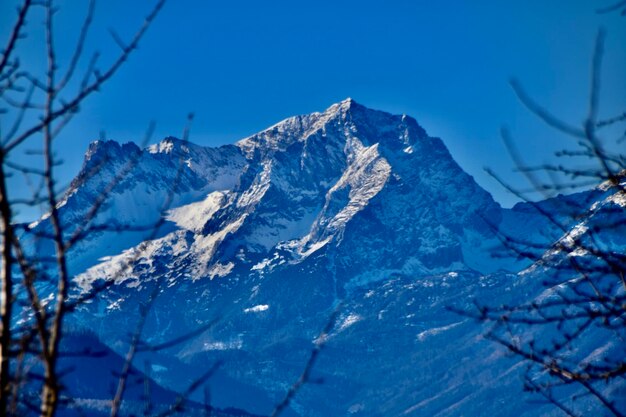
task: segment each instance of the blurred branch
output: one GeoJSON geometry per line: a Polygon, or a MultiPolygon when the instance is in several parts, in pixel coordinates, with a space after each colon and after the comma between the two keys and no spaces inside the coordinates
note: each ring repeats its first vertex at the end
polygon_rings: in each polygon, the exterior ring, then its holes
{"type": "Polygon", "coordinates": [[[81,103],[89,96],[100,89],[103,84],[111,78],[128,59],[130,55],[136,48],[150,26],[164,5],[166,0],[159,0],[151,12],[147,15],[143,24],[136,33],[131,41],[114,62],[105,72],[101,73],[95,70],[91,73],[86,75],[85,80],[89,80],[93,74],[96,80],[85,86],[70,100],[65,103],[59,108],[50,112],[41,121],[25,131],[5,145],[5,153],[7,154],[34,134],[40,132],[47,126],[60,117],[70,112],[76,111],[81,103]]]}
{"type": "Polygon", "coordinates": [[[608,6],[601,8],[597,9],[596,12],[600,14],[609,13],[618,10],[622,9],[622,15],[626,9],[626,1],[623,0],[608,6]]]}
{"type": "MultiPolygon", "coordinates": [[[[604,50],[605,34],[601,29],[597,35],[593,54],[587,114],[581,129],[560,119],[531,99],[517,80],[511,82],[514,92],[527,109],[552,128],[572,139],[578,148],[559,151],[554,156],[562,158],[584,158],[590,162],[584,167],[572,165],[569,159],[557,164],[547,163],[531,166],[526,163],[507,129],[502,130],[503,142],[516,167],[530,185],[530,190],[550,199],[555,191],[579,186],[581,178],[589,179],[597,187],[580,198],[572,196],[537,203],[526,197],[525,192],[508,184],[490,169],[486,171],[519,199],[527,202],[558,236],[544,243],[526,241],[496,229],[496,235],[505,248],[534,262],[517,278],[532,286],[538,280],[542,281],[538,293],[529,300],[500,306],[475,301],[474,309],[449,308],[455,312],[491,325],[485,337],[498,343],[529,364],[526,379],[526,389],[536,393],[568,415],[578,416],[576,400],[584,397],[606,412],[618,417],[626,416],[604,388],[623,380],[626,374],[626,359],[610,352],[610,347],[623,345],[626,326],[626,278],[626,255],[612,234],[621,234],[626,227],[625,207],[621,201],[626,201],[626,167],[623,155],[611,153],[597,133],[598,129],[626,120],[624,115],[598,121],[598,113],[601,91],[601,73],[604,50]],[[591,354],[585,350],[606,345],[607,350],[591,354]],[[581,395],[565,390],[555,391],[565,387],[575,387],[581,395]]],[[[623,7],[626,1],[613,5],[611,10],[623,7]]],[[[495,230],[497,225],[485,220],[495,230]]]]}

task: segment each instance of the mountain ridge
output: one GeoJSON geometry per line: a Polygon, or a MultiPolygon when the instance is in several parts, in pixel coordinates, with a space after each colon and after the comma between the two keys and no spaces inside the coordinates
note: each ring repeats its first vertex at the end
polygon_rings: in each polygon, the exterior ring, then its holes
{"type": "MultiPolygon", "coordinates": [[[[406,210],[421,210],[422,214],[408,212],[408,216],[427,217],[439,226],[437,231],[431,230],[418,240],[417,236],[429,228],[406,225],[400,239],[422,246],[422,252],[429,250],[440,254],[417,260],[414,267],[397,265],[391,269],[416,268],[424,272],[457,262],[460,266],[473,262],[471,250],[476,246],[475,241],[490,234],[488,230],[480,226],[478,211],[499,223],[499,207],[487,192],[481,189],[454,161],[440,139],[429,137],[413,118],[368,109],[349,99],[328,108],[325,112],[289,118],[259,133],[237,142],[245,162],[240,162],[226,176],[228,181],[215,181],[221,174],[223,162],[234,156],[206,158],[202,153],[235,153],[232,146],[206,148],[169,138],[146,149],[150,156],[184,160],[179,189],[220,193],[204,200],[220,201],[223,206],[216,209],[201,228],[205,246],[198,236],[195,245],[204,252],[212,252],[213,264],[206,267],[220,277],[229,270],[234,261],[234,254],[244,242],[245,249],[253,256],[263,252],[269,260],[273,258],[272,249],[290,252],[293,259],[309,256],[332,241],[338,244],[344,241],[345,229],[361,216],[374,217],[388,229],[406,217],[402,211],[391,207],[386,213],[377,208],[387,200],[394,200],[406,210]],[[211,166],[212,187],[197,186],[198,172],[205,172],[211,166]],[[466,222],[473,236],[451,237],[465,228],[457,221],[466,222]],[[277,202],[293,205],[285,212],[277,202]],[[440,266],[437,262],[447,256],[449,264],[440,266]],[[462,246],[461,238],[473,241],[462,246]],[[231,236],[224,242],[222,234],[231,236]]],[[[469,268],[486,268],[477,262],[469,268]]],[[[182,210],[181,203],[171,211],[182,210]]],[[[365,223],[354,228],[370,227],[365,223]]]]}

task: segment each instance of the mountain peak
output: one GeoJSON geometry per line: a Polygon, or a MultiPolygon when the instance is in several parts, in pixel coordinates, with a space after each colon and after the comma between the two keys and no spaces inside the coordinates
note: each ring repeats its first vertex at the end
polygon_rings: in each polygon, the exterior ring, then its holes
{"type": "Polygon", "coordinates": [[[151,145],[147,149],[150,154],[163,153],[167,154],[171,153],[177,149],[183,147],[188,146],[188,142],[177,138],[172,136],[168,136],[162,140],[158,143],[151,145]]]}
{"type": "Polygon", "coordinates": [[[131,142],[124,143],[122,144],[113,140],[97,140],[92,142],[91,142],[85,155],[84,165],[88,163],[92,165],[99,163],[107,159],[118,160],[124,156],[122,155],[133,155],[141,151],[139,147],[135,143],[131,142]]]}
{"type": "Polygon", "coordinates": [[[359,104],[350,97],[347,97],[347,98],[338,103],[332,106],[337,106],[343,110],[348,110],[354,106],[359,104]]]}
{"type": "Polygon", "coordinates": [[[366,107],[361,105],[354,100],[350,97],[349,97],[339,102],[334,104],[333,104],[322,113],[322,114],[326,115],[345,114],[350,111],[355,109],[360,108],[364,110],[371,110],[366,107]]]}
{"type": "Polygon", "coordinates": [[[372,109],[358,103],[353,99],[349,97],[339,102],[334,104],[322,111],[291,117],[277,123],[261,132],[239,141],[237,145],[249,158],[257,152],[261,155],[278,150],[284,150],[293,144],[299,142],[305,143],[312,135],[320,134],[326,138],[344,141],[356,133],[368,146],[378,142],[388,143],[392,148],[404,147],[411,145],[418,140],[428,137],[426,131],[412,118],[405,115],[395,115],[388,112],[372,109]],[[330,136],[331,131],[336,134],[330,136]]]}

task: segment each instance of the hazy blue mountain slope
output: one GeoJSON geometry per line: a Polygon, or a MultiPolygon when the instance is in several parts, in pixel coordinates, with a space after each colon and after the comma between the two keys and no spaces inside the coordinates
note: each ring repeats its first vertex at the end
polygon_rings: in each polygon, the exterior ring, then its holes
{"type": "MultiPolygon", "coordinates": [[[[61,376],[60,383],[64,386],[62,402],[57,414],[65,417],[74,416],[102,417],[110,415],[110,401],[114,398],[125,359],[100,341],[96,335],[89,331],[80,330],[68,332],[63,339],[61,348],[63,353],[58,365],[61,376]]],[[[151,376],[161,368],[146,361],[130,368],[126,381],[124,398],[119,416],[128,416],[161,413],[165,413],[179,401],[179,394],[163,388],[151,376]]],[[[218,417],[253,417],[255,416],[237,408],[223,409],[212,404],[212,415],[218,417]]],[[[206,404],[189,400],[184,403],[182,410],[189,416],[206,416],[206,404]]],[[[33,381],[31,389],[27,395],[38,396],[39,389],[33,381]]],[[[18,415],[39,415],[32,410],[21,408],[18,415]]],[[[30,373],[38,369],[30,367],[30,373]]],[[[183,380],[190,380],[188,376],[183,380]]]]}

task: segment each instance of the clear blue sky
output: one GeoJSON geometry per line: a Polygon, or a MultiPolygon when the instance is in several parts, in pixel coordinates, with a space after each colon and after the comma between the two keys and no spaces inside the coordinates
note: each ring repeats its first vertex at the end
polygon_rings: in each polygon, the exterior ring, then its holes
{"type": "MultiPolygon", "coordinates": [[[[188,111],[197,114],[190,140],[203,145],[229,144],[291,115],[319,111],[349,96],[366,106],[414,116],[430,134],[442,137],[456,160],[506,207],[516,200],[483,173],[483,167],[491,167],[512,179],[511,165],[499,136],[500,127],[507,124],[530,159],[549,160],[550,150],[562,143],[519,104],[507,82],[512,75],[520,79],[534,97],[572,122],[581,122],[586,111],[590,62],[595,34],[602,25],[608,32],[603,79],[602,113],[608,117],[626,110],[626,18],[615,15],[597,15],[594,9],[612,2],[587,0],[454,0],[412,0],[224,1],[170,0],[135,55],[101,93],[91,98],[59,143],[59,154],[66,162],[61,172],[68,180],[78,171],[86,145],[106,129],[107,137],[121,141],[139,140],[151,119],[157,122],[156,138],[180,134],[188,111]]],[[[90,48],[100,48],[105,57],[116,49],[106,29],[111,26],[127,37],[153,2],[109,0],[98,3],[96,25],[90,39],[90,48]]],[[[60,1],[59,45],[71,39],[72,23],[84,12],[86,1],[60,1]]],[[[0,33],[4,34],[12,15],[0,9],[0,33]]],[[[31,65],[41,62],[34,48],[25,55],[31,65]]],[[[29,23],[35,38],[42,19],[32,19],[29,23]]]]}

